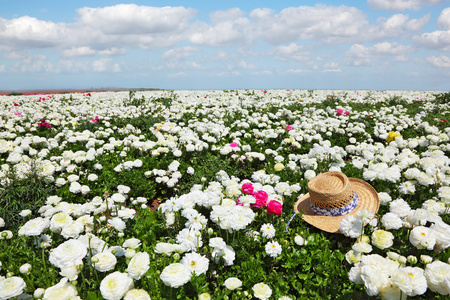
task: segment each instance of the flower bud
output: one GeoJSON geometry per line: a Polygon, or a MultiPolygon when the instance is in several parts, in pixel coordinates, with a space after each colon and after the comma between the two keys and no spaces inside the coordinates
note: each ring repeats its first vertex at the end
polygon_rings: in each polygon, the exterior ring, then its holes
{"type": "Polygon", "coordinates": [[[208,228],[207,232],[208,232],[209,235],[212,235],[214,232],[212,228],[208,228]]]}
{"type": "Polygon", "coordinates": [[[201,233],[198,231],[196,231],[194,235],[196,236],[194,237],[198,237],[197,238],[201,236],[201,233]]]}
{"type": "Polygon", "coordinates": [[[416,256],[410,255],[407,257],[407,261],[411,264],[416,264],[417,262],[418,261],[416,256]]]}
{"type": "Polygon", "coordinates": [[[28,274],[31,270],[32,266],[28,263],[23,264],[19,269],[19,272],[23,274],[28,274]]]}
{"type": "Polygon", "coordinates": [[[173,257],[175,261],[179,261],[180,259],[180,254],[179,253],[175,253],[174,252],[173,257]]]}
{"type": "Polygon", "coordinates": [[[42,298],[45,292],[45,289],[41,288],[38,288],[34,291],[33,296],[35,299],[39,299],[42,298]]]}
{"type": "Polygon", "coordinates": [[[386,253],[387,255],[391,260],[398,261],[398,260],[400,256],[400,255],[394,252],[389,251],[389,252],[386,253]]]}
{"type": "Polygon", "coordinates": [[[136,252],[134,249],[128,248],[125,252],[125,257],[127,258],[131,258],[135,256],[136,252]]]}
{"type": "Polygon", "coordinates": [[[426,255],[421,255],[420,258],[421,262],[425,264],[428,264],[432,262],[433,260],[434,259],[430,256],[426,255]]]}
{"type": "Polygon", "coordinates": [[[407,258],[406,257],[401,255],[402,256],[399,256],[398,262],[403,265],[405,265],[407,261],[407,258]]]}

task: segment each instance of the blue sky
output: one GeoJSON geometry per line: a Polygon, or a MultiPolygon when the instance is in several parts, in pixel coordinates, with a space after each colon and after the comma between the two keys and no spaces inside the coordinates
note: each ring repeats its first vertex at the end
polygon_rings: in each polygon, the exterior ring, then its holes
{"type": "Polygon", "coordinates": [[[297,89],[366,89],[389,90],[430,90],[449,91],[450,83],[450,1],[436,0],[303,1],[111,1],[0,1],[0,90],[71,88],[153,88],[176,89],[269,89],[274,88],[297,89]]]}

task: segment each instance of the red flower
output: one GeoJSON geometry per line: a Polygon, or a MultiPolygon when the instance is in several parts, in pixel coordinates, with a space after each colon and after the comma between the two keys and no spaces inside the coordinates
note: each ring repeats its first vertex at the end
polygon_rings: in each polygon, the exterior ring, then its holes
{"type": "Polygon", "coordinates": [[[444,122],[447,122],[447,120],[443,118],[439,119],[444,122]]]}
{"type": "Polygon", "coordinates": [[[14,102],[14,106],[19,106],[19,104],[15,103],[14,102]]]}
{"type": "Polygon", "coordinates": [[[259,208],[267,206],[268,194],[264,191],[261,190],[257,192],[257,193],[253,195],[256,199],[256,203],[252,204],[251,205],[252,209],[254,207],[259,208]]]}
{"type": "Polygon", "coordinates": [[[244,183],[242,186],[242,192],[245,194],[252,194],[253,192],[253,187],[252,183],[244,183]]]}
{"type": "Polygon", "coordinates": [[[275,200],[271,200],[267,205],[267,212],[270,214],[275,214],[279,216],[282,212],[282,206],[279,202],[275,200]]]}

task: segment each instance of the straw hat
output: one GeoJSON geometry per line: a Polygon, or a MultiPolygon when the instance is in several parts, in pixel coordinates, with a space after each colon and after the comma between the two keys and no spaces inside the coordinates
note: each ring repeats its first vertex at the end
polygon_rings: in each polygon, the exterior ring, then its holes
{"type": "Polygon", "coordinates": [[[354,215],[362,209],[366,209],[374,213],[378,211],[380,201],[378,194],[370,184],[362,180],[353,178],[348,178],[342,172],[332,171],[317,175],[317,176],[309,181],[308,186],[309,193],[298,199],[294,206],[295,213],[303,211],[302,218],[310,224],[324,231],[335,233],[339,232],[340,223],[342,219],[349,215],[354,215]]]}

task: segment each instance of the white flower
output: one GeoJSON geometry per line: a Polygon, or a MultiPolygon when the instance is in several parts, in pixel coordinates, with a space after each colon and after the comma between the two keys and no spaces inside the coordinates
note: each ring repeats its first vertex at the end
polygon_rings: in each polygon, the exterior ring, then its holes
{"type": "Polygon", "coordinates": [[[23,279],[19,277],[15,276],[14,276],[1,280],[1,276],[0,278],[0,299],[9,299],[18,296],[22,294],[26,287],[26,285],[23,279]]]}
{"type": "Polygon", "coordinates": [[[22,229],[25,236],[37,236],[41,234],[44,230],[48,228],[49,224],[50,223],[48,219],[44,219],[40,217],[35,218],[28,221],[21,227],[21,231],[22,229]]]}
{"type": "Polygon", "coordinates": [[[63,227],[61,231],[61,235],[65,238],[67,239],[70,238],[77,238],[84,230],[84,225],[78,222],[74,221],[71,222],[63,227]]]}
{"type": "Polygon", "coordinates": [[[60,232],[64,226],[68,225],[69,224],[74,221],[73,220],[72,217],[68,214],[64,212],[60,212],[52,216],[51,220],[50,221],[50,227],[51,231],[56,232],[60,232]]]}
{"type": "Polygon", "coordinates": [[[111,196],[111,200],[115,202],[116,203],[124,203],[126,199],[126,197],[121,193],[116,193],[111,196]]]}
{"type": "Polygon", "coordinates": [[[405,267],[401,269],[406,272],[407,275],[411,278],[411,282],[410,282],[412,289],[410,292],[406,292],[408,291],[402,289],[408,296],[413,297],[417,295],[421,295],[425,293],[427,289],[427,281],[424,275],[424,270],[420,268],[416,267],[405,267]]]}
{"type": "Polygon", "coordinates": [[[100,272],[106,272],[114,269],[117,262],[116,256],[109,252],[102,252],[94,255],[91,259],[92,264],[95,268],[97,270],[100,272]]]}
{"type": "Polygon", "coordinates": [[[127,271],[128,273],[133,279],[138,280],[148,271],[150,262],[149,254],[146,252],[137,252],[130,261],[128,265],[127,271]]]}
{"type": "Polygon", "coordinates": [[[381,219],[381,222],[382,224],[387,230],[396,229],[402,228],[403,224],[403,223],[400,217],[397,215],[393,213],[389,212],[390,213],[386,213],[381,219]]]}
{"type": "Polygon", "coordinates": [[[295,235],[294,241],[297,245],[301,246],[305,245],[305,241],[303,237],[299,235],[297,235],[296,237],[295,235]]]}
{"type": "Polygon", "coordinates": [[[42,300],[77,300],[81,299],[78,295],[75,286],[69,283],[67,278],[62,278],[59,283],[46,289],[42,300]]]}
{"type": "Polygon", "coordinates": [[[122,245],[122,247],[127,248],[136,249],[141,245],[141,241],[139,239],[135,238],[128,238],[122,245]]]}
{"type": "Polygon", "coordinates": [[[23,274],[26,274],[30,272],[32,267],[31,264],[27,263],[23,264],[19,269],[19,272],[23,274]]]}
{"type": "Polygon", "coordinates": [[[450,265],[440,261],[434,261],[433,263],[427,264],[425,271],[425,276],[427,280],[428,286],[429,289],[442,295],[450,295],[450,283],[448,279],[450,275],[450,265]]]}
{"type": "Polygon", "coordinates": [[[265,250],[267,254],[271,257],[275,258],[280,255],[282,251],[282,247],[281,246],[278,242],[274,241],[275,242],[269,241],[265,246],[265,250]]]}
{"type": "Polygon", "coordinates": [[[390,212],[391,212],[399,216],[400,217],[406,217],[408,213],[411,209],[408,203],[404,200],[400,198],[390,202],[390,212]]]}
{"type": "Polygon", "coordinates": [[[423,249],[425,248],[429,250],[433,250],[436,243],[436,237],[434,232],[432,229],[422,226],[418,226],[414,228],[413,228],[410,233],[409,239],[412,245],[416,247],[418,249],[423,249]]]}
{"type": "Polygon", "coordinates": [[[362,254],[359,252],[353,251],[355,250],[351,250],[347,252],[345,256],[346,259],[349,264],[355,264],[361,261],[362,254]]]}
{"type": "Polygon", "coordinates": [[[117,231],[121,232],[126,228],[126,224],[125,223],[122,219],[118,217],[114,217],[113,219],[109,219],[107,223],[114,227],[117,231]]]}
{"type": "Polygon", "coordinates": [[[234,290],[240,288],[242,285],[242,281],[235,277],[231,277],[227,279],[226,279],[224,283],[225,287],[230,290],[234,290]]]}
{"type": "Polygon", "coordinates": [[[169,287],[177,288],[183,285],[189,281],[190,281],[192,274],[191,276],[191,271],[184,265],[180,263],[172,263],[164,268],[164,269],[160,275],[160,278],[166,286],[171,286],[169,287]]]}
{"type": "Polygon", "coordinates": [[[392,200],[391,196],[387,193],[385,192],[379,192],[378,195],[380,200],[380,204],[383,205],[387,205],[388,203],[392,201],[392,200]]]}
{"type": "Polygon", "coordinates": [[[340,227],[339,229],[341,233],[348,237],[355,238],[356,238],[362,235],[363,231],[363,223],[353,215],[349,215],[342,219],[340,223],[340,227]]]}
{"type": "Polygon", "coordinates": [[[252,288],[255,297],[259,299],[269,299],[272,294],[272,292],[271,288],[267,285],[261,282],[262,283],[255,284],[252,288]]]}
{"type": "Polygon", "coordinates": [[[372,244],[380,249],[385,249],[391,247],[393,244],[394,237],[392,233],[388,231],[378,229],[373,231],[371,238],[372,238],[372,244]]]}
{"type": "Polygon", "coordinates": [[[141,289],[132,289],[128,291],[123,299],[126,300],[151,300],[151,299],[149,295],[145,290],[141,289]]]}
{"type": "Polygon", "coordinates": [[[128,291],[134,287],[133,279],[127,274],[116,271],[116,272],[108,275],[101,281],[100,286],[100,290],[103,297],[108,300],[119,300],[123,298],[128,291]]]}
{"type": "Polygon", "coordinates": [[[89,174],[87,178],[89,182],[90,181],[97,181],[98,177],[96,174],[89,174]]]}
{"type": "Polygon", "coordinates": [[[363,242],[357,242],[359,243],[355,243],[352,247],[353,250],[359,253],[370,253],[372,251],[372,247],[369,243],[363,242]]]}
{"type": "Polygon", "coordinates": [[[55,266],[61,268],[82,264],[82,260],[87,254],[87,247],[81,241],[71,239],[61,244],[50,252],[49,261],[55,266]]]}
{"type": "Polygon", "coordinates": [[[402,291],[403,292],[408,295],[411,294],[413,289],[412,282],[411,278],[403,268],[401,268],[396,270],[391,274],[390,281],[391,284],[399,287],[402,291]]]}
{"type": "Polygon", "coordinates": [[[190,271],[195,273],[196,276],[198,276],[205,273],[208,269],[209,265],[209,259],[195,252],[191,252],[184,255],[185,256],[181,259],[180,263],[186,266],[190,271]]]}
{"type": "Polygon", "coordinates": [[[62,276],[65,277],[70,281],[74,281],[77,280],[79,272],[80,274],[81,269],[78,267],[83,265],[79,265],[77,266],[71,266],[60,269],[62,270],[58,273],[62,276]]]}
{"type": "Polygon", "coordinates": [[[25,217],[31,214],[32,212],[31,210],[27,209],[23,210],[18,214],[22,217],[25,217]]]}
{"type": "Polygon", "coordinates": [[[155,245],[155,252],[160,254],[164,253],[165,255],[169,255],[173,252],[180,252],[180,253],[185,251],[185,247],[182,246],[178,244],[174,244],[161,242],[155,245]]]}
{"type": "Polygon", "coordinates": [[[276,232],[274,227],[272,224],[268,223],[264,224],[263,224],[260,229],[261,232],[263,237],[269,239],[273,238],[274,237],[276,232]]]}
{"type": "Polygon", "coordinates": [[[309,170],[305,171],[304,175],[305,179],[310,180],[316,176],[316,174],[314,170],[309,170]]]}
{"type": "Polygon", "coordinates": [[[5,222],[4,219],[0,217],[0,228],[1,228],[5,226],[5,222]]]}
{"type": "Polygon", "coordinates": [[[75,181],[76,182],[71,182],[69,189],[70,192],[76,194],[81,192],[81,184],[75,181]]]}
{"type": "Polygon", "coordinates": [[[442,221],[437,221],[429,227],[433,230],[436,237],[436,245],[437,245],[439,249],[443,250],[449,247],[450,245],[450,225],[449,225],[442,221]]]}

